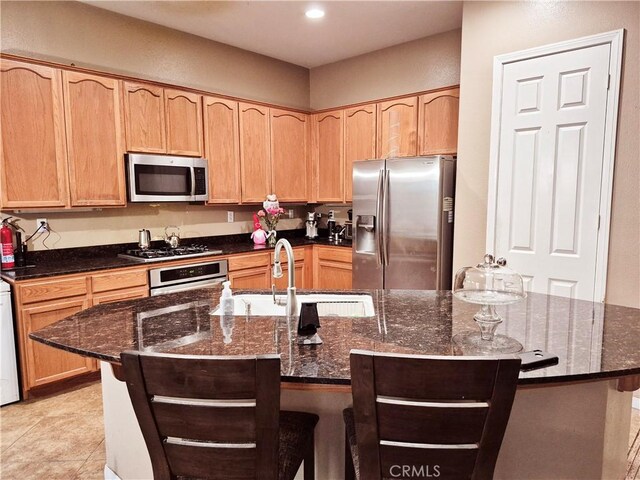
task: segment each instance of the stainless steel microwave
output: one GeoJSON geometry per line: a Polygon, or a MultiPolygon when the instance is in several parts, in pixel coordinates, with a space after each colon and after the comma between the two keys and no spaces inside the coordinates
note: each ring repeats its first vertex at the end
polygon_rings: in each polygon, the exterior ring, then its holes
{"type": "Polygon", "coordinates": [[[127,176],[128,194],[128,202],[175,202],[208,201],[208,177],[207,160],[202,158],[141,154],[131,154],[125,154],[127,176]]]}

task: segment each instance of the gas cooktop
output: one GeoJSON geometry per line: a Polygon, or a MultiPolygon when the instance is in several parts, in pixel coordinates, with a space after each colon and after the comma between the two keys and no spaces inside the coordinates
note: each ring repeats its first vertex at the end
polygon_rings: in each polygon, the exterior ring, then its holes
{"type": "Polygon", "coordinates": [[[221,254],[222,250],[209,250],[207,246],[201,245],[193,245],[184,247],[155,249],[135,249],[127,250],[126,253],[117,255],[121,257],[144,263],[161,261],[176,258],[186,258],[197,257],[221,254]]]}

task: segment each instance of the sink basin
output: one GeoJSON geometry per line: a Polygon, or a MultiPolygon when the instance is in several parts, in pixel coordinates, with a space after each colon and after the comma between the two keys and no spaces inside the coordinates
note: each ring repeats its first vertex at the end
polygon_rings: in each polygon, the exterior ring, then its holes
{"type": "MultiPolygon", "coordinates": [[[[375,312],[372,297],[366,294],[299,294],[297,297],[298,303],[296,315],[299,315],[302,303],[308,303],[313,302],[318,303],[318,310],[319,316],[364,317],[374,316],[375,312]]],[[[234,297],[234,315],[247,315],[250,306],[250,316],[285,316],[285,308],[286,296],[277,295],[280,305],[274,304],[272,294],[238,294],[234,297]]],[[[220,314],[220,306],[211,313],[220,314]]]]}

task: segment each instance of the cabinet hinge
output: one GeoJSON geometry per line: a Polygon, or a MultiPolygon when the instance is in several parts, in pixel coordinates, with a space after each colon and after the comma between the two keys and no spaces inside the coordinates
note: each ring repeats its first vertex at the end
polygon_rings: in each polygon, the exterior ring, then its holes
{"type": "Polygon", "coordinates": [[[599,214],[598,218],[597,229],[599,232],[601,225],[601,217],[599,214]]]}
{"type": "Polygon", "coordinates": [[[608,75],[607,86],[607,90],[611,89],[610,88],[611,82],[611,74],[608,75]]]}

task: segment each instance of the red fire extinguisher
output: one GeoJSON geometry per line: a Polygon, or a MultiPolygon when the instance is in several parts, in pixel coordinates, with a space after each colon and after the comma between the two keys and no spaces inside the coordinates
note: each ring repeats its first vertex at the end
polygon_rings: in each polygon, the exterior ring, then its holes
{"type": "Polygon", "coordinates": [[[2,222],[2,226],[0,229],[0,235],[1,261],[0,265],[2,269],[9,269],[15,266],[14,258],[13,239],[13,234],[8,221],[12,217],[7,217],[2,222]]]}

